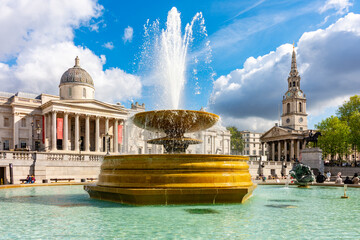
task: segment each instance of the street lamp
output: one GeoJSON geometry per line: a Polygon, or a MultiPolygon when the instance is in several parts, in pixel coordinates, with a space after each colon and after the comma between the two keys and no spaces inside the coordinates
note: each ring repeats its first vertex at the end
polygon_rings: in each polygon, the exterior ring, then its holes
{"type": "Polygon", "coordinates": [[[79,145],[79,154],[81,154],[81,148],[82,140],[81,137],[78,141],[79,145]]]}
{"type": "Polygon", "coordinates": [[[38,145],[34,146],[36,147],[35,151],[36,149],[38,152],[40,145],[40,134],[42,130],[39,125],[40,124],[37,124],[37,128],[35,130],[38,136],[37,139],[38,145]]]}
{"type": "Polygon", "coordinates": [[[109,144],[110,140],[110,136],[108,132],[105,134],[106,140],[106,147],[107,151],[106,155],[109,155],[109,148],[110,142],[109,144]]]}

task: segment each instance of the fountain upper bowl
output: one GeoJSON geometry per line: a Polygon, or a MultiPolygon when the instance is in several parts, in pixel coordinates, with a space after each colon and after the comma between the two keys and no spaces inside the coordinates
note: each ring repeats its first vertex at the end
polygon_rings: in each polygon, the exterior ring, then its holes
{"type": "Polygon", "coordinates": [[[158,131],[167,133],[172,131],[175,129],[180,132],[185,133],[189,133],[203,130],[207,129],[211,127],[218,121],[219,117],[218,115],[211,113],[202,111],[186,110],[157,110],[153,111],[140,112],[134,115],[133,120],[134,124],[139,127],[154,132],[158,131]]]}

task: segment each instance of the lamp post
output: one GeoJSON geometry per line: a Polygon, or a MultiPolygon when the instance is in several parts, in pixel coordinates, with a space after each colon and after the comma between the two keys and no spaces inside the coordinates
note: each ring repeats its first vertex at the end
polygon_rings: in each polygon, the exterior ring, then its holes
{"type": "Polygon", "coordinates": [[[34,151],[34,123],[32,120],[31,124],[32,132],[32,136],[31,147],[34,151]]]}
{"type": "Polygon", "coordinates": [[[106,138],[106,147],[107,151],[106,155],[109,155],[109,147],[110,143],[109,145],[110,137],[110,136],[108,132],[107,132],[105,136],[106,138]]]}
{"type": "Polygon", "coordinates": [[[81,154],[81,148],[82,140],[80,139],[78,140],[79,146],[79,154],[81,154]]]}
{"type": "Polygon", "coordinates": [[[34,150],[38,151],[40,146],[40,134],[42,130],[39,125],[40,124],[37,124],[37,128],[35,130],[38,136],[37,139],[38,145],[36,145],[36,149],[34,150]]]}

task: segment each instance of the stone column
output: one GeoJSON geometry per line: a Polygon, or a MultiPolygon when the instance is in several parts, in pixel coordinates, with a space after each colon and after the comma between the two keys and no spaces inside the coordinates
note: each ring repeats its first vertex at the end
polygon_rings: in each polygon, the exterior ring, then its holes
{"type": "Polygon", "coordinates": [[[17,112],[13,113],[13,148],[14,150],[17,145],[17,148],[20,148],[19,143],[19,113],[15,113],[17,112]]]}
{"type": "Polygon", "coordinates": [[[295,140],[291,139],[290,148],[290,160],[295,160],[293,159],[294,157],[294,141],[295,140]]]}
{"type": "Polygon", "coordinates": [[[276,160],[275,159],[275,142],[272,142],[272,161],[276,160]]]}
{"type": "Polygon", "coordinates": [[[297,140],[296,143],[296,157],[299,161],[300,147],[300,140],[297,140]]]}
{"type": "Polygon", "coordinates": [[[51,113],[48,113],[47,116],[47,127],[46,125],[47,129],[47,134],[48,132],[47,136],[48,148],[47,150],[50,150],[51,146],[51,113]]]}
{"type": "Polygon", "coordinates": [[[287,161],[287,142],[288,141],[284,140],[284,153],[285,161],[287,161]]]}
{"type": "MultiPolygon", "coordinates": [[[[109,137],[105,137],[105,149],[104,149],[106,153],[109,149],[109,153],[110,152],[109,145],[108,143],[110,142],[110,135],[109,137]]],[[[108,132],[109,135],[109,120],[107,117],[105,120],[105,136],[108,132]]]]}
{"type": "Polygon", "coordinates": [[[69,115],[66,111],[64,114],[63,134],[63,150],[67,151],[68,149],[68,115],[69,115]]]}
{"type": "Polygon", "coordinates": [[[74,141],[75,145],[75,151],[79,152],[80,147],[79,144],[79,138],[80,140],[79,132],[80,128],[79,130],[79,116],[77,113],[75,116],[75,137],[74,141]]]}
{"type": "Polygon", "coordinates": [[[306,143],[305,138],[302,143],[302,149],[305,149],[306,147],[306,143]]]}
{"type": "Polygon", "coordinates": [[[85,120],[85,152],[89,152],[90,150],[90,116],[88,115],[86,115],[85,120]]]}
{"type": "Polygon", "coordinates": [[[281,161],[281,142],[279,139],[278,144],[278,161],[281,161]]]}
{"type": "Polygon", "coordinates": [[[52,113],[52,144],[51,149],[52,151],[56,150],[57,139],[56,134],[56,118],[57,114],[54,110],[52,113]]]}
{"type": "Polygon", "coordinates": [[[47,151],[49,147],[47,139],[48,131],[48,126],[49,122],[48,118],[48,114],[47,114],[45,115],[44,116],[44,127],[43,125],[44,130],[43,128],[44,134],[43,133],[44,137],[44,141],[43,139],[45,151],[47,151]]]}
{"type": "Polygon", "coordinates": [[[100,130],[100,121],[99,116],[96,116],[95,127],[95,152],[99,152],[99,146],[100,130]]]}
{"type": "Polygon", "coordinates": [[[114,152],[117,153],[118,153],[118,119],[114,119],[114,143],[113,141],[114,148],[114,152]]]}

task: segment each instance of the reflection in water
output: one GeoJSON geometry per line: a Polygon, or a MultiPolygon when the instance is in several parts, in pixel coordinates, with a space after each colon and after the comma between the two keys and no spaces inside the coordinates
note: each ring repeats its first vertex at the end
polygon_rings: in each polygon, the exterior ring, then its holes
{"type": "Polygon", "coordinates": [[[211,209],[207,208],[201,209],[196,208],[194,209],[185,209],[185,211],[191,214],[217,214],[221,212],[211,209]]]}
{"type": "Polygon", "coordinates": [[[301,202],[299,200],[289,199],[272,199],[267,201],[276,202],[301,202]]]}
{"type": "Polygon", "coordinates": [[[278,208],[297,208],[297,206],[292,205],[280,204],[278,205],[272,204],[268,205],[264,205],[267,207],[278,208]]]}

